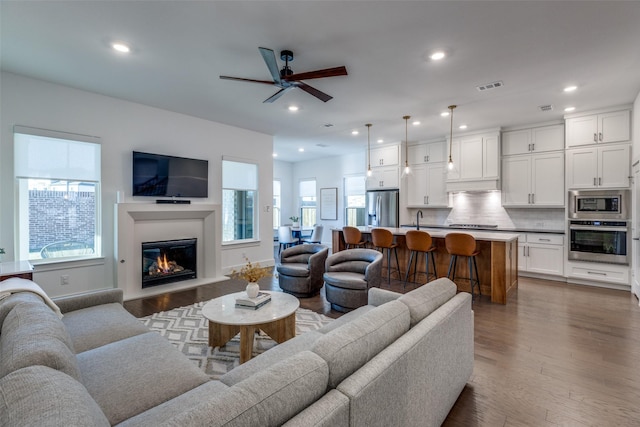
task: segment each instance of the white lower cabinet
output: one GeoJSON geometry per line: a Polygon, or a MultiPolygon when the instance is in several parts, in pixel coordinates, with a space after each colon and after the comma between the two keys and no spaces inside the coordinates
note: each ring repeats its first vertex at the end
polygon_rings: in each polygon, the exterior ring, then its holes
{"type": "Polygon", "coordinates": [[[571,261],[567,261],[567,282],[573,282],[596,285],[604,283],[614,285],[621,285],[620,287],[612,286],[621,289],[629,289],[630,283],[630,269],[628,265],[624,265],[571,261]]]}
{"type": "Polygon", "coordinates": [[[518,270],[520,272],[559,276],[564,275],[564,260],[565,256],[564,243],[564,235],[541,233],[528,233],[526,234],[521,234],[518,243],[518,270]]]}

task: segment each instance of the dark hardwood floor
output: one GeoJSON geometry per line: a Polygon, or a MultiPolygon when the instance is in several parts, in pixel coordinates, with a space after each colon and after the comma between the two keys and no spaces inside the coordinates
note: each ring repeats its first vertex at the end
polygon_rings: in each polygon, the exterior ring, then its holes
{"type": "MultiPolygon", "coordinates": [[[[474,373],[445,421],[446,426],[640,426],[640,310],[637,299],[627,292],[520,277],[518,291],[510,297],[506,306],[491,303],[486,296],[474,302],[475,352],[474,373]]],[[[125,307],[134,315],[140,317],[156,312],[190,304],[244,289],[245,283],[236,279],[191,290],[126,302],[125,307]]],[[[341,314],[331,310],[322,294],[301,300],[301,306],[334,318],[341,314]]],[[[277,279],[262,279],[261,289],[279,290],[277,279]]],[[[389,287],[384,280],[382,287],[404,293],[402,282],[393,279],[389,287]]],[[[390,398],[420,398],[420,396],[390,396],[390,398]]],[[[413,289],[416,285],[409,285],[405,291],[413,289]]]]}

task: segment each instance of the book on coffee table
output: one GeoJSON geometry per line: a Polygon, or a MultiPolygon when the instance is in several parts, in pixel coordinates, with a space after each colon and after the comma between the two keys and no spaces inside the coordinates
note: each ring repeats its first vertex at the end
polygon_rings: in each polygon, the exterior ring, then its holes
{"type": "Polygon", "coordinates": [[[239,308],[247,308],[256,309],[266,304],[271,301],[271,294],[266,292],[259,292],[255,298],[244,297],[240,297],[236,298],[235,302],[235,306],[239,308]]]}

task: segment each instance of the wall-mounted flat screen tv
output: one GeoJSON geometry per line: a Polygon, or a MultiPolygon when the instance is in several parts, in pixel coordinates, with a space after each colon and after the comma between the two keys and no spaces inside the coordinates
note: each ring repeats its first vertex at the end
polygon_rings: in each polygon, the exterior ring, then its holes
{"type": "Polygon", "coordinates": [[[133,182],[132,196],[181,197],[204,198],[208,197],[208,161],[195,159],[155,154],[133,151],[133,182]]]}

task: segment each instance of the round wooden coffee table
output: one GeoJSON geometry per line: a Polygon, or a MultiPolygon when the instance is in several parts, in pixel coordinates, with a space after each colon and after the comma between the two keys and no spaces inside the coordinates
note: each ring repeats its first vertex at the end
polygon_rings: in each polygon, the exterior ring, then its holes
{"type": "Polygon", "coordinates": [[[275,341],[281,343],[295,336],[295,312],[299,306],[299,302],[296,297],[282,292],[270,292],[272,301],[256,310],[235,307],[235,301],[237,297],[246,297],[246,291],[241,291],[216,298],[206,303],[202,310],[202,314],[209,322],[209,346],[213,347],[225,345],[232,338],[240,332],[240,364],[250,360],[252,355],[255,330],[259,329],[263,331],[275,341]]]}

